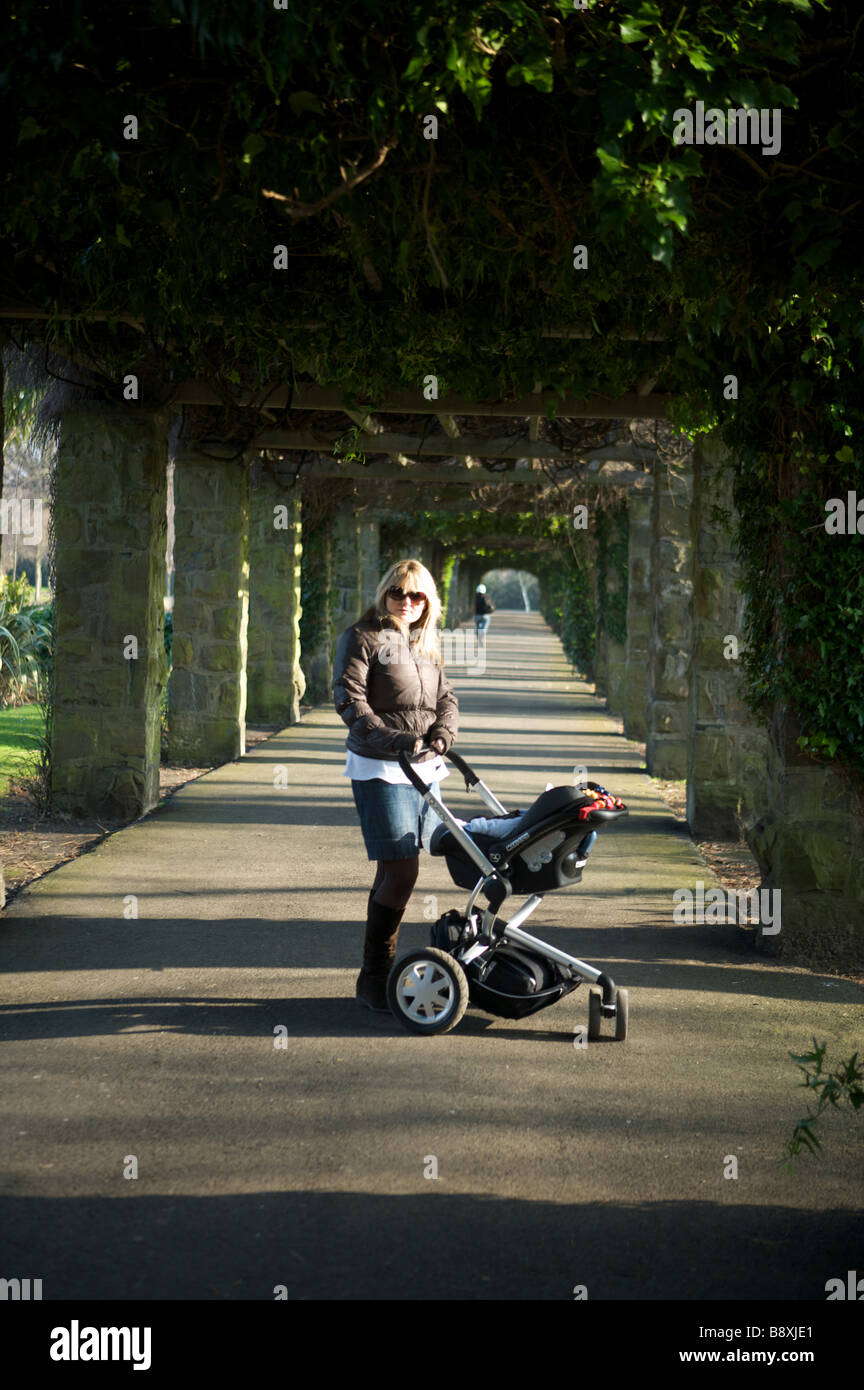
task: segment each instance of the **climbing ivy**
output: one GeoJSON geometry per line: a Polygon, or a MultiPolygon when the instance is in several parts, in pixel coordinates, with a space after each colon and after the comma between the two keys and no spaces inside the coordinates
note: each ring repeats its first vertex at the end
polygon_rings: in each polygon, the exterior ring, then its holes
{"type": "Polygon", "coordinates": [[[458,556],[449,553],[443,560],[438,581],[438,586],[442,609],[442,613],[446,616],[449,606],[451,589],[458,556]]]}
{"type": "Polygon", "coordinates": [[[562,562],[542,564],[538,575],[541,585],[541,610],[545,619],[560,637],[567,659],[588,678],[592,677],[595,652],[596,619],[595,615],[593,585],[588,564],[579,564],[572,555],[567,555],[562,562]]]}

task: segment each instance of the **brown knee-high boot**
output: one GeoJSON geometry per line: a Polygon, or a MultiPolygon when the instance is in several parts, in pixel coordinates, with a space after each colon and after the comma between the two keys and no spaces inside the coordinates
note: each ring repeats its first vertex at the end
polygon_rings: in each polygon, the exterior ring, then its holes
{"type": "Polygon", "coordinates": [[[405,910],[387,907],[377,903],[370,892],[364,949],[363,966],[356,982],[356,997],[359,1002],[379,1012],[389,1012],[386,994],[386,981],[395,958],[400,924],[405,910]]]}

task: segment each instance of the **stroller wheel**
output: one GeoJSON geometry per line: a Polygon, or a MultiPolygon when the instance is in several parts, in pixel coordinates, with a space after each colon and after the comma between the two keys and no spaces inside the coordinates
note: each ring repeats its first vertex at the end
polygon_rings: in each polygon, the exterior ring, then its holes
{"type": "Polygon", "coordinates": [[[589,991],[589,1010],[588,1041],[598,1041],[602,1035],[601,1028],[602,1013],[601,1015],[602,989],[593,986],[589,991]]]}
{"type": "Polygon", "coordinates": [[[432,947],[409,952],[393,965],[387,983],[387,997],[392,1012],[407,1030],[421,1034],[443,1033],[455,1027],[464,1015],[469,1001],[468,981],[460,964],[444,950],[432,947]]]}
{"type": "Polygon", "coordinates": [[[623,1041],[627,1039],[629,1016],[629,995],[627,990],[618,988],[616,992],[616,1008],[615,1031],[614,1036],[616,1041],[623,1041]]]}
{"type": "MultiPolygon", "coordinates": [[[[629,992],[625,989],[617,988],[615,994],[616,1013],[614,1027],[614,1041],[623,1041],[627,1039],[629,1018],[629,992]]],[[[602,1036],[602,990],[598,987],[591,987],[589,994],[589,1010],[588,1041],[598,1041],[602,1036]]]]}

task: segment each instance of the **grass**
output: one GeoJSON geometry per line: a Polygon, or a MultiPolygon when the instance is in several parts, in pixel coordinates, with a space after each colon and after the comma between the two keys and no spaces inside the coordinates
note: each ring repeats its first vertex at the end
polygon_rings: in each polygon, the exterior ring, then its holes
{"type": "Polygon", "coordinates": [[[0,710],[0,795],[6,795],[13,779],[19,780],[35,774],[40,763],[39,748],[44,732],[44,712],[37,704],[30,704],[0,710]]]}

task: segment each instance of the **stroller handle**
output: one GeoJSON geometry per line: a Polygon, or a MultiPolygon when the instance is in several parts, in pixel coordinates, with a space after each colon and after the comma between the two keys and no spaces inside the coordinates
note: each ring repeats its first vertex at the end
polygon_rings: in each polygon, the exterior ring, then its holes
{"type": "MultiPolygon", "coordinates": [[[[451,751],[443,755],[462,773],[465,780],[466,791],[476,788],[480,796],[496,815],[510,814],[471,767],[458,755],[451,751]]],[[[416,790],[432,805],[438,809],[437,800],[433,796],[430,786],[421,778],[411,763],[411,756],[404,749],[398,753],[398,764],[416,790]]],[[[622,805],[620,809],[592,808],[590,816],[586,816],[586,824],[593,824],[613,821],[628,813],[627,808],[622,805]]],[[[598,784],[588,782],[587,787],[597,788],[598,784]]],[[[606,789],[598,788],[601,792],[606,789]]]]}
{"type": "MultiPolygon", "coordinates": [[[[430,791],[429,785],[423,781],[412,765],[409,755],[405,750],[400,750],[398,757],[398,762],[401,769],[418,792],[425,794],[430,791]]],[[[481,779],[459,755],[451,751],[441,756],[446,757],[464,777],[467,791],[479,784],[481,779]]]]}

